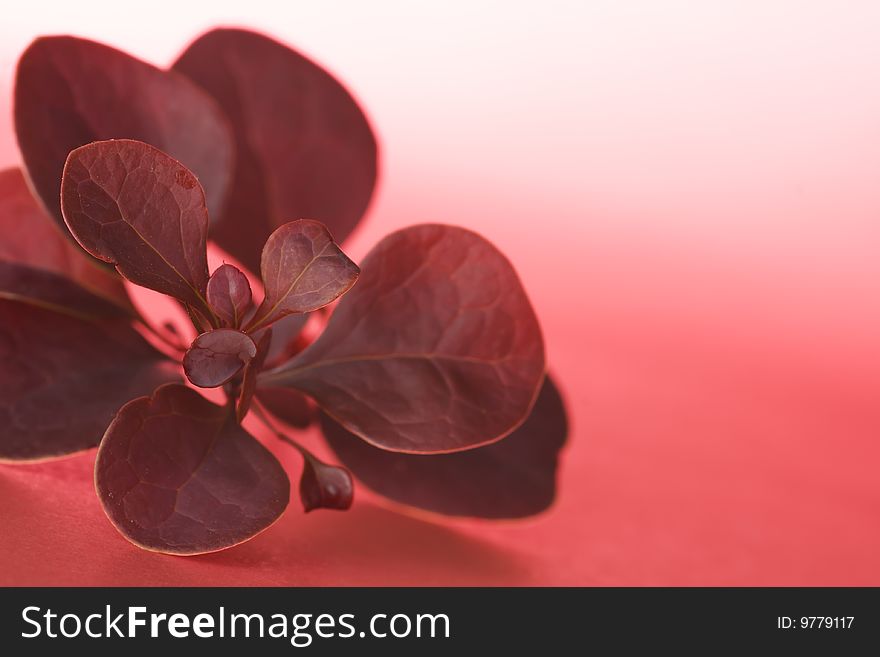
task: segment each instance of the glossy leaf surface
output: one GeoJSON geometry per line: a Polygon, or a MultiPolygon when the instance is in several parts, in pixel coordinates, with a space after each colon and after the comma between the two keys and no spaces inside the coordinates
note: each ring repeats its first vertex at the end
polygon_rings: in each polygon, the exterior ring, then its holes
{"type": "Polygon", "coordinates": [[[65,221],[80,245],[97,258],[115,265],[120,273],[134,283],[169,295],[197,308],[206,308],[204,296],[208,278],[206,245],[208,222],[204,193],[195,176],[170,156],[144,143],[130,140],[110,140],[86,145],[72,152],[67,160],[62,183],[62,205],[65,221]]]}
{"type": "Polygon", "coordinates": [[[319,339],[286,365],[264,375],[265,386],[289,385],[310,394],[326,412],[353,432],[377,446],[394,451],[421,453],[455,451],[489,443],[514,430],[528,415],[544,377],[544,347],[537,319],[520,281],[507,259],[485,239],[465,229],[439,225],[420,225],[398,231],[383,239],[364,260],[359,283],[342,299],[319,339]]]}
{"type": "Polygon", "coordinates": [[[34,460],[64,455],[96,446],[117,410],[130,399],[146,393],[162,383],[180,380],[179,367],[157,352],[125,321],[107,320],[98,323],[88,322],[29,304],[0,299],[0,456],[0,460],[34,460]]]}
{"type": "Polygon", "coordinates": [[[245,314],[251,306],[252,300],[251,288],[246,276],[238,269],[232,265],[223,264],[214,271],[207,282],[207,300],[215,313],[228,328],[238,328],[245,314]]]}
{"type": "Polygon", "coordinates": [[[377,146],[369,124],[354,99],[332,75],[302,55],[265,36],[240,29],[214,29],[193,42],[174,65],[174,69],[192,78],[217,100],[231,120],[237,147],[235,173],[224,218],[212,225],[212,239],[256,272],[264,240],[283,223],[305,217],[317,218],[327,225],[336,239],[342,242],[357,224],[368,205],[377,176],[377,146]]]}
{"type": "Polygon", "coordinates": [[[206,400],[193,390],[180,385],[161,386],[152,396],[135,399],[121,409],[102,440],[95,466],[95,480],[99,498],[110,520],[128,540],[146,549],[173,554],[196,554],[220,550],[247,540],[271,525],[285,509],[289,500],[289,480],[275,457],[235,422],[229,411],[206,400]]]}
{"type": "Polygon", "coordinates": [[[211,213],[221,213],[232,168],[234,144],[226,119],[214,100],[184,76],[161,70],[110,47],[88,40],[67,36],[38,37],[22,54],[16,74],[14,105],[15,128],[28,176],[46,208],[64,227],[57,194],[63,168],[69,152],[90,142],[118,138],[136,139],[150,144],[168,153],[194,171],[207,191],[211,213]]]}
{"type": "Polygon", "coordinates": [[[269,237],[262,252],[261,271],[266,296],[249,325],[250,329],[269,324],[287,315],[310,312],[328,304],[350,289],[357,279],[360,270],[339,248],[324,225],[317,221],[299,220],[280,227],[269,237]]]}
{"type": "Polygon", "coordinates": [[[305,511],[309,512],[318,509],[347,510],[352,504],[354,492],[354,488],[351,476],[348,471],[341,467],[325,464],[309,453],[304,453],[304,464],[300,482],[300,495],[305,511]]]}
{"type": "Polygon", "coordinates": [[[52,272],[68,278],[97,295],[109,300],[122,308],[129,310],[131,305],[122,281],[116,272],[97,262],[71,240],[66,227],[58,225],[34,198],[20,170],[12,168],[0,172],[0,261],[18,263],[52,272]]]}
{"type": "Polygon", "coordinates": [[[232,379],[257,354],[257,347],[249,336],[237,330],[231,329],[216,329],[199,335],[185,354],[183,364],[187,377],[194,385],[205,388],[218,387],[232,379]]]}
{"type": "Polygon", "coordinates": [[[548,376],[530,416],[520,427],[498,442],[471,450],[447,454],[426,455],[394,453],[371,446],[326,416],[322,416],[322,427],[329,444],[340,460],[367,487],[396,502],[446,515],[488,518],[517,518],[536,514],[548,508],[555,498],[558,455],[566,440],[568,428],[565,410],[557,388],[548,376]]]}

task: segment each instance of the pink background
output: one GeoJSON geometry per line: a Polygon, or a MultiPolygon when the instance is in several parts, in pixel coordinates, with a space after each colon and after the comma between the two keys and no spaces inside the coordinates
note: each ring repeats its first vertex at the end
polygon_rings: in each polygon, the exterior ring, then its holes
{"type": "MultiPolygon", "coordinates": [[[[52,3],[30,0],[4,15],[0,29],[0,165],[18,162],[9,114],[11,78],[16,56],[36,34],[67,32],[101,39],[159,64],[168,64],[196,32],[217,24],[248,24],[286,39],[339,74],[366,106],[382,142],[382,182],[368,218],[347,248],[357,259],[393,227],[430,220],[469,225],[497,243],[516,264],[544,323],[551,363],[569,403],[573,430],[563,458],[558,504],[541,518],[517,523],[434,522],[395,513],[361,493],[351,512],[302,514],[296,500],[280,522],[248,544],[209,557],[177,558],[141,552],[124,541],[104,518],[91,487],[92,454],[49,465],[0,469],[0,584],[587,584],[880,585],[880,125],[880,4],[854,1],[658,2],[246,2],[52,3]]],[[[276,448],[292,476],[298,475],[298,457],[276,448]]]]}

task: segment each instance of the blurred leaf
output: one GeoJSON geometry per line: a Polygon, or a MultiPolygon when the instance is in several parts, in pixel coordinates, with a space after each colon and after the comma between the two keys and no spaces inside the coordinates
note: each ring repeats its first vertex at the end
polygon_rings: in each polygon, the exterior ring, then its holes
{"type": "Polygon", "coordinates": [[[293,427],[303,429],[311,425],[315,418],[316,412],[309,400],[302,392],[289,388],[277,388],[260,386],[256,393],[257,398],[264,407],[276,418],[293,427]]]}
{"type": "Polygon", "coordinates": [[[368,206],[377,175],[377,145],[370,126],[355,100],[332,75],[307,58],[268,37],[241,29],[214,29],[195,40],[172,67],[195,81],[217,100],[231,120],[237,146],[234,178],[225,215],[215,218],[210,237],[254,272],[258,269],[263,242],[283,223],[305,217],[321,220],[340,243],[352,232],[368,206]]]}
{"type": "Polygon", "coordinates": [[[97,262],[71,240],[66,226],[58,226],[34,198],[20,170],[16,169],[7,169],[0,172],[0,261],[16,263],[48,271],[67,278],[93,293],[132,313],[132,306],[122,281],[116,272],[97,262]]]}
{"type": "Polygon", "coordinates": [[[555,385],[548,376],[530,416],[522,425],[508,436],[490,445],[456,453],[431,455],[394,453],[371,446],[326,416],[322,416],[322,427],[329,444],[340,460],[365,485],[380,494],[400,503],[448,515],[487,518],[517,518],[536,514],[549,507],[555,496],[558,455],[567,438],[568,427],[564,405],[555,385]]]}
{"type": "MultiPolygon", "coordinates": [[[[302,314],[288,315],[273,323],[271,328],[273,337],[266,360],[266,368],[274,367],[288,360],[301,351],[308,343],[303,334],[303,329],[311,316],[310,312],[302,314]]],[[[262,329],[256,333],[260,334],[269,329],[262,329]]]]}
{"type": "Polygon", "coordinates": [[[29,304],[0,299],[0,399],[0,460],[12,461],[41,459],[65,455],[97,445],[114,415],[121,405],[163,383],[181,380],[178,366],[153,349],[125,320],[106,320],[100,323],[89,322],[29,304]]]}
{"type": "Polygon", "coordinates": [[[90,142],[118,138],[136,139],[150,144],[168,153],[194,171],[207,191],[208,203],[213,215],[221,215],[233,164],[234,143],[226,118],[211,97],[184,76],[159,69],[103,44],[70,36],[53,36],[37,38],[21,56],[16,73],[14,105],[15,128],[27,175],[46,208],[63,229],[63,222],[58,196],[59,182],[69,152],[90,142]]]}
{"type": "Polygon", "coordinates": [[[113,318],[130,318],[129,314],[121,307],[87,291],[69,279],[46,270],[38,269],[19,264],[0,261],[0,298],[20,301],[33,304],[84,319],[113,318]]]}

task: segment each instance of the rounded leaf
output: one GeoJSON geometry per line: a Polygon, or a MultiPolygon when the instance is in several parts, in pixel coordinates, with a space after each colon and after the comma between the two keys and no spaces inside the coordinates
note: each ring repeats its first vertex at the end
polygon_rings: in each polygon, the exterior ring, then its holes
{"type": "Polygon", "coordinates": [[[396,502],[446,515],[497,519],[526,517],[542,512],[550,506],[555,498],[558,456],[567,438],[568,426],[564,405],[556,387],[548,376],[533,409],[526,421],[509,435],[493,444],[450,454],[405,454],[379,449],[365,442],[325,415],[321,418],[324,435],[341,462],[368,488],[396,502]]]}
{"type": "Polygon", "coordinates": [[[273,455],[236,423],[229,411],[206,400],[193,390],[180,384],[159,387],[151,396],[133,400],[121,409],[109,427],[101,443],[95,465],[95,480],[98,496],[108,517],[126,539],[145,549],[171,554],[188,555],[217,551],[248,540],[274,523],[288,505],[290,484],[285,472],[273,455]]]}
{"type": "Polygon", "coordinates": [[[63,221],[58,199],[58,187],[65,161],[70,151],[90,142],[118,138],[126,138],[144,141],[168,153],[194,171],[205,188],[212,213],[221,214],[233,163],[234,142],[225,117],[213,99],[189,79],[172,71],[164,71],[103,44],[70,36],[52,36],[37,38],[21,55],[16,73],[14,104],[15,129],[28,177],[47,210],[63,227],[63,221]]]}
{"type": "Polygon", "coordinates": [[[258,269],[263,243],[275,229],[294,218],[313,217],[321,220],[341,243],[351,232],[367,209],[377,177],[377,144],[365,115],[349,92],[327,71],[297,52],[265,36],[241,29],[216,29],[201,36],[189,46],[172,67],[195,81],[216,99],[229,116],[236,140],[236,164],[226,212],[212,227],[212,239],[252,270],[258,269]]]}
{"type": "Polygon", "coordinates": [[[214,271],[207,282],[207,301],[215,313],[228,328],[239,328],[246,312],[250,308],[252,301],[252,295],[250,285],[245,274],[232,265],[223,264],[214,271]]]}
{"type": "Polygon", "coordinates": [[[65,226],[59,226],[55,221],[34,198],[20,170],[16,169],[7,169],[0,172],[0,261],[12,262],[47,271],[66,277],[80,286],[130,312],[132,307],[122,280],[113,270],[97,262],[72,241],[65,226]]]}
{"type": "Polygon", "coordinates": [[[262,406],[277,419],[295,428],[304,429],[310,426],[316,418],[317,412],[307,396],[295,389],[280,387],[259,387],[256,392],[256,396],[262,406]]]}
{"type": "Polygon", "coordinates": [[[160,384],[180,380],[179,367],[152,347],[124,320],[85,321],[66,313],[59,313],[32,304],[0,299],[0,461],[39,460],[61,456],[93,447],[97,444],[117,410],[130,399],[148,393],[160,384]]]}
{"type": "Polygon", "coordinates": [[[354,284],[359,274],[359,269],[337,246],[326,227],[320,222],[309,220],[299,220],[285,224],[279,228],[269,237],[262,252],[261,271],[265,292],[265,298],[247,327],[249,331],[272,323],[287,315],[311,312],[330,303],[350,289],[354,284]]]}
{"type": "Polygon", "coordinates": [[[130,318],[129,314],[121,307],[101,297],[94,295],[67,278],[49,271],[15,263],[0,261],[0,297],[34,304],[52,310],[84,319],[130,318]]]}
{"type": "Polygon", "coordinates": [[[218,387],[226,383],[242,370],[257,354],[257,347],[250,337],[236,329],[218,329],[209,331],[198,336],[184,355],[183,366],[188,379],[196,386],[206,388],[218,387]]]}
{"type": "Polygon", "coordinates": [[[490,443],[510,433],[528,416],[544,377],[544,348],[538,321],[522,285],[509,261],[484,238],[463,228],[440,225],[422,225],[404,229],[387,236],[365,257],[359,282],[340,302],[320,338],[292,360],[262,377],[261,386],[289,385],[309,394],[329,414],[354,433],[377,446],[394,451],[418,453],[451,452],[490,443]]]}
{"type": "Polygon", "coordinates": [[[204,193],[196,177],[178,161],[148,144],[131,140],[111,140],[88,144],[71,152],[65,165],[61,189],[61,199],[64,218],[70,231],[85,250],[100,259],[115,265],[120,273],[133,283],[167,294],[195,307],[208,308],[204,296],[208,279],[207,242],[208,218],[204,193]]]}

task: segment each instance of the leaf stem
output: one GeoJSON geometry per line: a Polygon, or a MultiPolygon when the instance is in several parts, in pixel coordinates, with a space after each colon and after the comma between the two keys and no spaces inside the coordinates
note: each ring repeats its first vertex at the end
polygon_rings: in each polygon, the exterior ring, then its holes
{"type": "Polygon", "coordinates": [[[198,310],[188,304],[184,304],[188,315],[190,319],[197,331],[200,335],[206,331],[202,322],[202,318],[198,310]]]}
{"type": "Polygon", "coordinates": [[[219,318],[210,305],[207,300],[203,298],[200,293],[199,298],[204,306],[204,310],[208,311],[205,317],[209,322],[213,328],[220,328],[222,325],[219,318]]]}
{"type": "Polygon", "coordinates": [[[306,459],[314,458],[310,451],[296,441],[280,431],[270,419],[258,400],[254,398],[251,409],[254,413],[261,421],[277,438],[293,447],[306,459]]]}
{"type": "Polygon", "coordinates": [[[158,330],[142,317],[138,316],[135,321],[145,328],[148,332],[164,343],[164,344],[178,352],[185,352],[187,348],[182,343],[172,340],[169,336],[158,330]]]}

